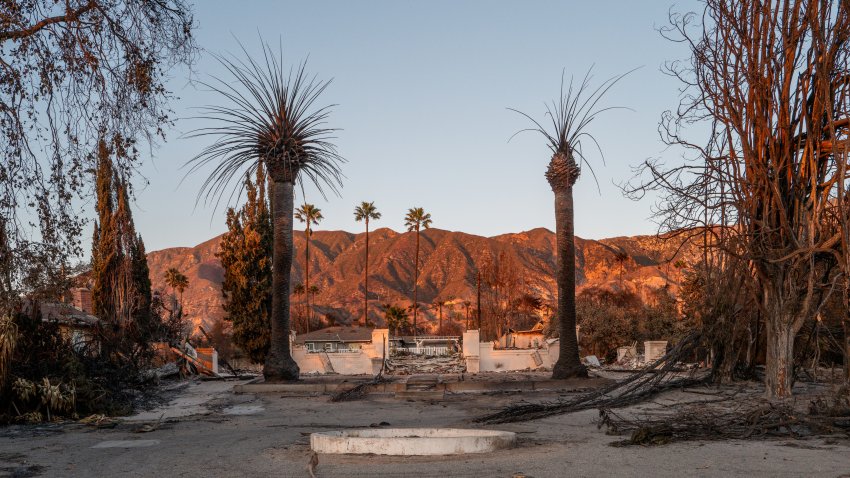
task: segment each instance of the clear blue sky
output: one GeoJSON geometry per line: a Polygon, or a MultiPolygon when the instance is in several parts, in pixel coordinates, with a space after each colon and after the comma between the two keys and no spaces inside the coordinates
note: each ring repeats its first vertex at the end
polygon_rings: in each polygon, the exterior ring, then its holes
{"type": "MultiPolygon", "coordinates": [[[[543,175],[550,156],[542,137],[528,132],[507,141],[514,132],[528,126],[527,120],[505,108],[514,107],[542,120],[545,101],[557,97],[562,70],[580,77],[594,64],[594,84],[642,65],[612,90],[604,102],[635,110],[605,113],[587,128],[601,144],[608,164],[603,165],[598,154],[592,154],[601,192],[586,169],[575,190],[577,235],[586,238],[655,233],[657,227],[650,219],[652,200],[636,203],[623,197],[615,184],[630,179],[632,167],[651,157],[677,158],[658,140],[657,125],[662,111],[676,107],[679,85],[659,70],[664,61],[686,57],[684,46],[664,40],[655,29],[665,24],[669,8],[695,9],[695,2],[635,1],[577,2],[496,1],[242,2],[204,0],[196,3],[197,42],[204,50],[195,68],[195,76],[222,75],[222,69],[208,53],[239,52],[234,35],[253,53],[259,50],[258,34],[274,44],[282,40],[285,61],[295,63],[309,55],[308,71],[334,81],[320,102],[336,104],[329,125],[340,128],[336,145],[347,160],[342,196],[325,199],[308,187],[307,200],[322,208],[325,219],[317,229],[360,231],[363,225],[353,220],[353,207],[363,200],[374,201],[384,217],[373,226],[402,230],[405,209],[420,205],[433,215],[434,227],[488,236],[540,227],[554,229],[553,196],[543,175]]],[[[138,191],[134,215],[149,250],[194,245],[224,231],[224,206],[194,205],[202,174],[182,180],[185,163],[210,140],[183,139],[180,135],[205,122],[181,119],[141,171],[151,184],[138,191]]],[[[190,85],[188,72],[175,68],[169,85],[181,99],[172,106],[178,118],[193,116],[192,107],[221,102],[221,98],[190,85]]]]}

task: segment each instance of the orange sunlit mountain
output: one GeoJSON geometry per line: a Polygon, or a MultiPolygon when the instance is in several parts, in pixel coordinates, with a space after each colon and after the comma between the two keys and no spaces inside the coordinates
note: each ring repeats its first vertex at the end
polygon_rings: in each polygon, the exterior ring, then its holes
{"type": "MultiPolygon", "coordinates": [[[[556,290],[554,276],[555,260],[554,249],[555,234],[546,229],[540,228],[524,232],[488,237],[431,228],[422,232],[419,289],[420,303],[430,303],[437,299],[466,299],[474,301],[477,267],[493,257],[510,257],[531,288],[544,299],[551,300],[556,290]]],[[[625,286],[639,291],[671,285],[675,291],[681,276],[680,266],[692,259],[690,246],[678,251],[680,241],[673,239],[665,241],[653,236],[634,236],[595,240],[576,239],[577,276],[579,288],[595,285],[616,286],[620,283],[620,263],[615,259],[618,253],[625,252],[628,257],[623,266],[622,282],[625,286]]],[[[317,285],[320,291],[313,299],[319,313],[332,313],[343,322],[355,321],[361,315],[365,235],[339,231],[314,231],[311,241],[311,284],[317,285]]],[[[220,287],[224,271],[216,257],[220,236],[193,247],[176,247],[148,253],[153,288],[168,290],[164,280],[164,271],[173,266],[188,276],[190,284],[184,295],[185,308],[193,324],[209,324],[223,315],[220,287]]],[[[380,323],[380,305],[386,303],[410,304],[416,235],[382,228],[370,232],[370,318],[380,323]]],[[[292,284],[303,281],[304,234],[296,231],[292,284]]],[[[433,318],[432,312],[425,312],[426,317],[433,318]]]]}

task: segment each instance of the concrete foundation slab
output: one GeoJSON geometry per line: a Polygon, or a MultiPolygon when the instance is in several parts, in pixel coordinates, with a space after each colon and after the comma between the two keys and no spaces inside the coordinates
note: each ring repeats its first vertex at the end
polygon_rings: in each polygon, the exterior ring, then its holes
{"type": "Polygon", "coordinates": [[[312,450],[318,453],[335,454],[367,454],[390,455],[452,455],[476,453],[485,453],[513,447],[517,441],[515,432],[474,429],[426,428],[395,428],[393,429],[361,429],[314,433],[309,437],[312,450]]]}
{"type": "Polygon", "coordinates": [[[159,444],[160,440],[109,440],[98,443],[90,448],[137,448],[154,446],[159,444]]]}

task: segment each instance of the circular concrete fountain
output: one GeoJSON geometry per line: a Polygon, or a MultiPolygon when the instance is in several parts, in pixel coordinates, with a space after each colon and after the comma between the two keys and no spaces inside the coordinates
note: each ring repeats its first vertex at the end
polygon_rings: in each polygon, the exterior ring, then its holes
{"type": "Polygon", "coordinates": [[[442,455],[482,453],[513,447],[516,441],[515,433],[502,431],[470,429],[428,428],[397,428],[393,429],[360,429],[314,433],[310,437],[311,449],[317,453],[338,454],[418,455],[442,455]]]}

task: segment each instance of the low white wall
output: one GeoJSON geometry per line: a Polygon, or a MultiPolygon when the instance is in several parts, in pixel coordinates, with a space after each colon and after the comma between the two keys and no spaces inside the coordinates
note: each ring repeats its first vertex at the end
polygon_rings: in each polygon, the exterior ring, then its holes
{"type": "Polygon", "coordinates": [[[514,371],[538,368],[542,367],[551,368],[559,356],[558,341],[544,341],[541,348],[535,349],[494,349],[494,342],[478,342],[479,334],[477,330],[464,332],[463,355],[469,373],[493,371],[514,371]],[[539,356],[539,361],[535,360],[534,355],[539,356]]]}
{"type": "Polygon", "coordinates": [[[291,351],[291,355],[298,365],[301,373],[303,374],[310,373],[326,373],[325,367],[317,353],[307,353],[303,347],[299,346],[295,346],[291,351]]]}
{"type": "Polygon", "coordinates": [[[482,343],[480,348],[479,365],[480,371],[513,371],[530,369],[534,369],[542,367],[551,368],[554,362],[551,360],[550,349],[494,349],[492,343],[482,343]],[[535,354],[539,357],[539,362],[534,359],[535,354]]]}
{"type": "Polygon", "coordinates": [[[372,333],[372,343],[363,343],[359,350],[348,352],[327,353],[323,352],[309,353],[303,346],[293,345],[291,352],[293,358],[298,365],[302,374],[313,373],[333,373],[347,375],[375,374],[379,369],[383,357],[389,355],[388,348],[388,329],[375,329],[372,333]]]}

